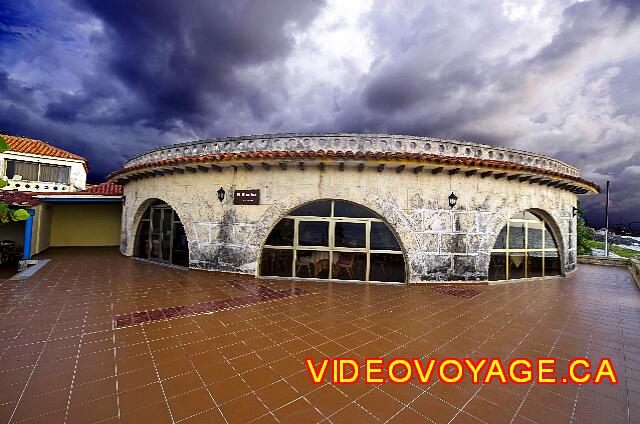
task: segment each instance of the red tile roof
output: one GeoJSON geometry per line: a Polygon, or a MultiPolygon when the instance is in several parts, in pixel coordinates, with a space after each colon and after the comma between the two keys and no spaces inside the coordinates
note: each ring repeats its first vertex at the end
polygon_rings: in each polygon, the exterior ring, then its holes
{"type": "Polygon", "coordinates": [[[52,196],[59,197],[66,197],[79,195],[96,196],[123,196],[123,186],[110,182],[105,182],[100,184],[91,186],[82,191],[72,192],[64,191],[66,192],[29,192],[33,195],[44,198],[52,196]]]}
{"type": "Polygon", "coordinates": [[[120,196],[123,194],[123,186],[110,182],[105,182],[100,184],[92,186],[83,191],[70,193],[71,194],[92,194],[97,195],[120,196]]]}
{"type": "Polygon", "coordinates": [[[83,157],[69,152],[53,146],[43,141],[32,139],[26,137],[6,135],[1,135],[6,141],[10,148],[10,151],[46,156],[78,160],[82,161],[86,171],[89,169],[87,160],[83,157]]]}
{"type": "Polygon", "coordinates": [[[31,193],[16,191],[18,190],[0,190],[0,203],[4,203],[8,205],[17,206],[26,206],[28,207],[35,206],[42,203],[42,200],[32,197],[31,193]]]}
{"type": "Polygon", "coordinates": [[[511,172],[518,171],[546,175],[573,181],[587,186],[596,192],[600,192],[600,187],[594,183],[578,177],[548,170],[506,161],[483,159],[452,157],[421,153],[399,152],[377,152],[318,150],[316,151],[261,151],[230,153],[223,153],[195,156],[188,156],[161,160],[125,168],[111,173],[106,179],[111,180],[120,175],[139,170],[174,165],[185,165],[191,163],[200,163],[251,160],[274,160],[317,159],[344,160],[342,159],[412,162],[418,164],[429,164],[439,166],[447,166],[478,167],[511,172]]]}

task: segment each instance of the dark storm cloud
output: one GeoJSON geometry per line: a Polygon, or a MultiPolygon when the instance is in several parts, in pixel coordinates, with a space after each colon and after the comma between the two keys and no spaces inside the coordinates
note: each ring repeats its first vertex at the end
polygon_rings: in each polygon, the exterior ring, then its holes
{"type": "MultiPolygon", "coordinates": [[[[257,65],[286,56],[293,44],[288,26],[305,26],[319,13],[322,3],[309,1],[279,1],[261,2],[239,1],[229,2],[193,1],[185,2],[148,0],[144,1],[87,1],[77,0],[73,3],[80,9],[99,19],[105,26],[104,33],[93,42],[102,53],[97,72],[117,79],[123,90],[129,90],[135,95],[136,105],[133,116],[128,114],[108,113],[103,117],[108,121],[123,124],[128,120],[140,120],[145,125],[167,130],[172,129],[179,122],[197,127],[205,125],[207,120],[216,119],[220,112],[218,105],[222,102],[233,101],[246,102],[259,116],[265,107],[260,82],[243,80],[236,73],[239,68],[257,65]]],[[[96,77],[83,82],[83,91],[78,94],[65,96],[50,104],[46,114],[57,120],[83,119],[77,109],[97,110],[101,101],[114,100],[120,91],[96,90],[96,77]]]]}
{"type": "MultiPolygon", "coordinates": [[[[401,2],[377,1],[359,11],[359,3],[306,1],[187,1],[162,0],[122,1],[54,0],[37,4],[26,1],[9,2],[0,8],[0,129],[40,138],[89,157],[96,179],[120,166],[127,157],[158,145],[206,137],[268,132],[385,132],[455,138],[521,148],[555,156],[581,168],[585,177],[601,184],[612,179],[612,223],[639,220],[640,152],[640,103],[636,94],[640,89],[639,2],[629,0],[514,2],[463,0],[405,1],[401,2]],[[337,41],[331,37],[346,28],[347,32],[337,41]]],[[[601,225],[603,195],[585,198],[594,225],[601,225]]]]}

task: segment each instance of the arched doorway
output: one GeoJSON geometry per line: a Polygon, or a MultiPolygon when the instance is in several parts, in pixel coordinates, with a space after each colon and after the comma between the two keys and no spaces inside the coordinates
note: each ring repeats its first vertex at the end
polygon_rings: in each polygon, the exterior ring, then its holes
{"type": "Polygon", "coordinates": [[[280,220],[268,236],[262,250],[259,271],[260,277],[275,277],[386,283],[404,283],[406,278],[404,254],[399,242],[391,229],[377,214],[357,204],[340,200],[318,200],[299,207],[280,220]]]}
{"type": "Polygon", "coordinates": [[[508,280],[549,276],[557,276],[562,274],[560,255],[558,244],[547,222],[532,211],[527,210],[512,216],[501,230],[491,252],[489,268],[489,280],[508,280]]]}
{"type": "Polygon", "coordinates": [[[135,250],[135,256],[159,262],[185,266],[189,266],[189,259],[188,242],[184,228],[177,213],[167,204],[159,200],[148,206],[143,215],[138,228],[135,250]]]}

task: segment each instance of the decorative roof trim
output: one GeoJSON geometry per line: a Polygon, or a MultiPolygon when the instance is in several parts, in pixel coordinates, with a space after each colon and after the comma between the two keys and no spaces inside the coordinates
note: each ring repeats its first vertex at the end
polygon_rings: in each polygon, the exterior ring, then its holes
{"type": "Polygon", "coordinates": [[[230,162],[252,160],[256,161],[283,160],[309,160],[322,159],[326,160],[381,161],[388,161],[420,164],[470,167],[513,172],[525,172],[539,174],[572,181],[587,187],[591,192],[600,193],[600,187],[596,184],[578,177],[548,170],[510,162],[486,159],[465,158],[444,156],[422,153],[398,152],[377,152],[318,150],[314,151],[257,151],[230,153],[223,153],[194,156],[186,156],[145,163],[125,168],[110,174],[107,179],[117,184],[116,177],[142,170],[160,167],[216,162],[230,162]]]}
{"type": "Polygon", "coordinates": [[[82,162],[85,169],[88,173],[89,168],[87,159],[83,157],[59,148],[51,145],[41,140],[33,139],[27,137],[7,135],[2,135],[9,146],[8,152],[20,153],[64,159],[76,160],[82,162]]]}

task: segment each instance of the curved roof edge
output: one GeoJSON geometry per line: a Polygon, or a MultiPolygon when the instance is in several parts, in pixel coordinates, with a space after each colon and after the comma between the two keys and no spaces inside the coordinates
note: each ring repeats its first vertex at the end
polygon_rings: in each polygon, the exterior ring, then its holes
{"type": "MultiPolygon", "coordinates": [[[[145,163],[121,169],[110,174],[107,179],[116,183],[127,183],[127,176],[156,176],[150,170],[156,168],[168,168],[166,172],[171,173],[171,167],[181,169],[186,167],[191,171],[190,164],[195,166],[204,164],[229,163],[247,161],[260,161],[265,162],[272,161],[303,160],[310,161],[317,160],[393,162],[408,163],[416,169],[428,165],[438,168],[448,167],[456,169],[469,168],[463,171],[468,173],[473,168],[485,169],[499,178],[503,177],[510,173],[515,174],[508,179],[518,178],[520,174],[524,174],[521,179],[533,180],[534,178],[524,176],[525,173],[552,177],[549,185],[560,186],[560,180],[566,180],[576,183],[584,188],[585,193],[577,194],[600,193],[600,187],[596,184],[576,176],[506,161],[482,159],[451,157],[421,153],[397,152],[363,152],[322,150],[312,151],[259,151],[189,156],[185,156],[145,163]]],[[[196,167],[192,172],[198,172],[196,167]]]]}

